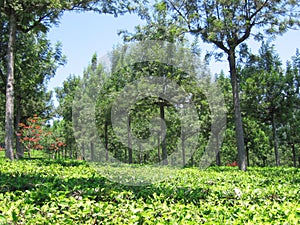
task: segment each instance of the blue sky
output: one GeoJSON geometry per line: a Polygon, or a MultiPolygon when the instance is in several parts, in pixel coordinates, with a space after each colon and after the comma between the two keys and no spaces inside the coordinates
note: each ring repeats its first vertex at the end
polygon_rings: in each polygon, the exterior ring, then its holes
{"type": "MultiPolygon", "coordinates": [[[[118,44],[122,44],[122,39],[117,34],[118,30],[126,29],[133,32],[135,26],[143,22],[135,15],[131,15],[129,14],[115,18],[111,15],[101,15],[89,12],[85,13],[65,13],[61,19],[60,24],[56,27],[51,28],[48,37],[54,45],[59,40],[62,44],[63,54],[67,56],[68,61],[66,65],[58,69],[55,77],[49,82],[49,90],[62,85],[62,83],[70,74],[81,75],[84,69],[90,61],[93,54],[96,52],[100,58],[109,52],[118,44]]],[[[283,63],[290,59],[295,54],[296,48],[300,48],[300,30],[295,31],[290,31],[282,36],[277,37],[274,43],[277,51],[281,58],[283,63]]],[[[210,67],[212,73],[219,73],[221,70],[228,71],[227,62],[217,63],[212,59],[210,67]]],[[[259,44],[255,42],[251,41],[248,42],[251,49],[258,50],[259,44]]],[[[211,45],[203,44],[201,46],[204,52],[212,47],[211,45]]]]}

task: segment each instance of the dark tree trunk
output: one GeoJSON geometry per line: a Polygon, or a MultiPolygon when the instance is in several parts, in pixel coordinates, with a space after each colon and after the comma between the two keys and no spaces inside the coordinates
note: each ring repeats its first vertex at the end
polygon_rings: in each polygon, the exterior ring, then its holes
{"type": "Polygon", "coordinates": [[[75,151],[75,159],[79,158],[78,157],[78,151],[75,151]]]}
{"type": "Polygon", "coordinates": [[[272,115],[272,126],[273,142],[274,148],[275,158],[275,162],[276,166],[280,166],[280,159],[278,147],[277,134],[277,130],[275,118],[274,112],[272,115]]]}
{"type": "Polygon", "coordinates": [[[6,157],[10,159],[10,160],[14,160],[13,142],[14,136],[14,51],[16,35],[16,16],[14,11],[13,10],[10,12],[9,21],[9,36],[7,52],[7,73],[6,96],[6,102],[5,125],[5,139],[6,157]]]}
{"type": "Polygon", "coordinates": [[[248,166],[250,166],[249,151],[249,149],[246,143],[245,147],[246,151],[247,165],[248,166]]]}
{"type": "MultiPolygon", "coordinates": [[[[163,129],[165,128],[162,123],[161,126],[161,138],[162,154],[162,164],[164,165],[168,165],[167,152],[166,143],[166,139],[167,138],[163,137],[164,132],[163,129]]],[[[160,105],[160,118],[164,121],[165,121],[165,117],[164,104],[163,99],[160,105]]]]}
{"type": "Polygon", "coordinates": [[[104,129],[105,135],[104,133],[105,137],[105,149],[106,161],[108,161],[108,125],[106,120],[104,129]]]}
{"type": "Polygon", "coordinates": [[[220,148],[218,135],[216,135],[216,164],[217,166],[221,166],[221,161],[220,152],[220,148]]]}
{"type": "Polygon", "coordinates": [[[85,160],[85,146],[83,141],[81,148],[82,148],[82,159],[85,160]]]}
{"type": "Polygon", "coordinates": [[[71,160],[73,157],[72,146],[69,146],[69,156],[71,160]]]}
{"type": "Polygon", "coordinates": [[[246,155],[244,143],[244,137],[241,112],[240,106],[239,89],[237,70],[236,67],[236,63],[235,50],[231,49],[228,54],[228,58],[230,69],[230,73],[232,89],[233,94],[234,114],[235,127],[236,135],[236,141],[238,153],[238,161],[239,169],[245,171],[247,170],[246,159],[246,155]]]}
{"type": "Polygon", "coordinates": [[[129,114],[128,117],[127,131],[128,139],[128,163],[131,164],[132,164],[132,160],[133,162],[132,157],[133,159],[132,154],[132,149],[131,134],[131,119],[129,114]]]}
{"type": "Polygon", "coordinates": [[[157,142],[158,152],[157,151],[158,155],[158,162],[159,164],[161,160],[160,151],[160,143],[161,145],[160,140],[160,132],[158,132],[158,138],[157,142]]]}

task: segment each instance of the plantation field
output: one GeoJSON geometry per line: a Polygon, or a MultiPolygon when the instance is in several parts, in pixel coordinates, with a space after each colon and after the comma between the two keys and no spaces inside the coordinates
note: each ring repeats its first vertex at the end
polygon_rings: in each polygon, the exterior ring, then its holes
{"type": "MultiPolygon", "coordinates": [[[[235,167],[212,167],[202,171],[196,168],[179,169],[175,171],[168,168],[160,168],[162,173],[170,175],[166,180],[144,186],[128,186],[113,182],[102,176],[100,171],[111,168],[102,164],[98,169],[83,161],[59,161],[40,159],[9,162],[5,158],[0,158],[0,224],[154,224],[300,224],[300,170],[295,168],[249,168],[248,172],[241,172],[235,167]]],[[[133,177],[130,167],[123,166],[119,168],[114,166],[113,170],[122,170],[123,174],[133,177]]],[[[140,166],[140,171],[144,170],[145,176],[151,172],[148,167],[140,166]]]]}

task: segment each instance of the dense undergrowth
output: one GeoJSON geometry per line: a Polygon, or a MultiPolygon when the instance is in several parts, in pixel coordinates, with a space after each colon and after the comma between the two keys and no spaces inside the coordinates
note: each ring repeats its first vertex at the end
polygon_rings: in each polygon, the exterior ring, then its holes
{"type": "MultiPolygon", "coordinates": [[[[0,224],[300,224],[300,170],[295,168],[251,168],[246,172],[242,172],[234,167],[212,167],[202,171],[196,168],[189,168],[178,170],[175,176],[170,177],[163,181],[143,186],[128,186],[113,182],[102,176],[99,171],[86,162],[80,161],[59,161],[40,159],[9,162],[5,158],[0,158],[0,224]]],[[[162,168],[163,172],[167,173],[170,168],[162,168]]],[[[126,173],[126,166],[119,169],[126,173]]],[[[145,174],[150,173],[145,168],[145,174]]]]}

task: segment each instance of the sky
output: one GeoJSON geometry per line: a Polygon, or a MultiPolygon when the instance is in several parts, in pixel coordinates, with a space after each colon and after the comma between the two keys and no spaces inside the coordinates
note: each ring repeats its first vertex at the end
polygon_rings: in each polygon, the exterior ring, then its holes
{"type": "MultiPolygon", "coordinates": [[[[121,37],[117,35],[118,31],[126,29],[126,30],[133,31],[135,26],[142,23],[138,16],[131,14],[115,17],[111,15],[101,15],[90,12],[81,13],[67,12],[62,17],[58,26],[51,28],[48,34],[49,40],[54,44],[58,41],[62,43],[62,49],[63,53],[67,58],[67,64],[57,70],[56,75],[49,83],[48,87],[51,91],[55,87],[62,86],[63,81],[71,74],[81,75],[91,60],[93,54],[96,53],[100,58],[106,55],[113,50],[113,47],[123,43],[121,37]]],[[[296,48],[300,48],[300,30],[295,31],[289,31],[282,36],[278,36],[274,42],[276,50],[284,64],[288,60],[295,54],[296,48]]],[[[212,74],[219,73],[222,69],[226,72],[229,70],[227,64],[225,56],[224,58],[224,62],[214,62],[214,59],[211,60],[210,67],[212,74]]],[[[248,43],[250,48],[255,52],[259,48],[260,44],[250,40],[248,43]]],[[[200,46],[204,54],[207,50],[212,49],[212,45],[206,44],[201,44],[200,46]]]]}

